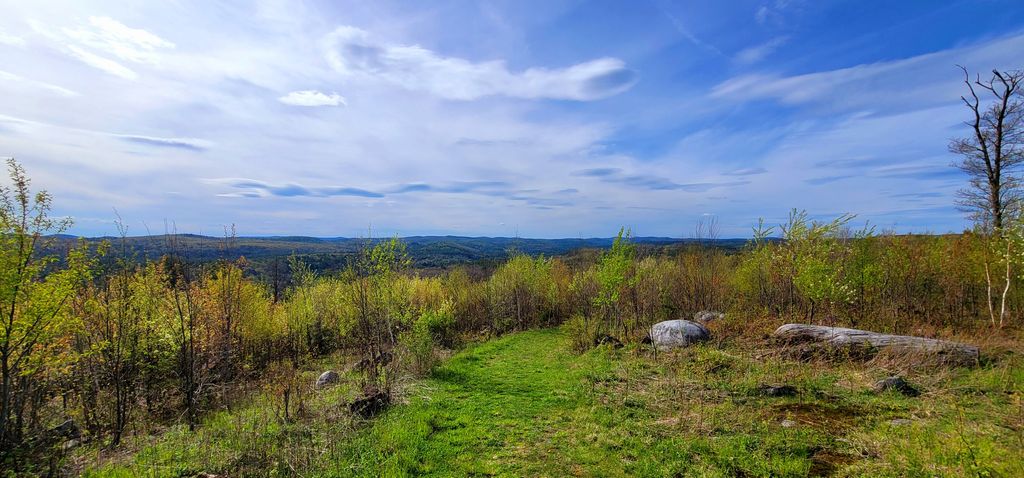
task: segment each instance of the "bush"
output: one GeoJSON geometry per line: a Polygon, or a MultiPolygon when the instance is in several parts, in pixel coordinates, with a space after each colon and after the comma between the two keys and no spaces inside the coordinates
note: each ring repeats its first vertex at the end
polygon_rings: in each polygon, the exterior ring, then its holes
{"type": "Polygon", "coordinates": [[[454,346],[456,341],[456,320],[452,310],[452,306],[450,302],[443,302],[440,308],[436,309],[428,310],[422,313],[414,327],[420,323],[424,323],[428,333],[435,344],[450,348],[454,346]]]}
{"type": "Polygon", "coordinates": [[[565,322],[564,327],[570,338],[572,349],[578,352],[583,352],[593,347],[597,335],[594,323],[581,314],[575,314],[565,322]]]}
{"type": "Polygon", "coordinates": [[[436,364],[436,357],[434,352],[435,342],[430,326],[434,323],[435,314],[423,313],[413,324],[412,328],[402,333],[400,340],[401,345],[407,355],[407,366],[412,373],[420,376],[428,374],[436,364]]]}

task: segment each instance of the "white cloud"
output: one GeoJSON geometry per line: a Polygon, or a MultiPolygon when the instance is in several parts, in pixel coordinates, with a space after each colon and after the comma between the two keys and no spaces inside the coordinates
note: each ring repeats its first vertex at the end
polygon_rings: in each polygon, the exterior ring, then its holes
{"type": "Polygon", "coordinates": [[[751,64],[758,62],[775,52],[779,48],[788,42],[789,38],[785,36],[781,36],[772,39],[762,44],[747,48],[740,51],[734,58],[736,62],[744,65],[751,64]]]}
{"type": "Polygon", "coordinates": [[[343,106],[347,104],[345,98],[336,93],[326,94],[322,92],[314,90],[302,90],[300,91],[294,91],[278,98],[280,102],[288,105],[297,106],[315,107],[320,106],[343,106]]]}
{"type": "Polygon", "coordinates": [[[6,71],[0,70],[0,80],[8,81],[47,91],[66,97],[72,97],[79,96],[79,93],[63,87],[40,81],[29,79],[6,71]]]}
{"type": "Polygon", "coordinates": [[[852,66],[847,68],[790,76],[785,76],[773,73],[757,73],[738,76],[713,86],[711,97],[740,101],[771,99],[791,105],[819,102],[848,109],[859,108],[882,109],[898,105],[930,105],[958,98],[962,84],[961,74],[954,65],[964,63],[973,71],[984,72],[992,68],[1009,69],[1020,68],[1017,52],[1024,50],[1024,34],[982,43],[896,60],[852,66]]]}
{"type": "Polygon", "coordinates": [[[0,30],[0,44],[18,47],[22,47],[26,45],[24,38],[8,34],[0,30]]]}
{"type": "Polygon", "coordinates": [[[94,68],[125,79],[134,80],[138,79],[138,73],[119,61],[124,61],[137,64],[156,65],[160,64],[160,51],[175,48],[175,44],[143,29],[132,28],[108,17],[90,16],[88,25],[75,28],[54,28],[35,20],[27,20],[30,27],[37,33],[53,42],[58,50],[94,68]]]}
{"type": "Polygon", "coordinates": [[[608,97],[628,90],[635,82],[635,73],[625,67],[624,61],[614,58],[602,58],[559,69],[531,68],[519,73],[510,71],[504,62],[500,60],[477,62],[455,57],[446,57],[416,45],[389,45],[373,41],[367,32],[353,27],[344,26],[338,28],[326,38],[328,62],[335,70],[347,76],[361,76],[380,79],[409,90],[427,92],[446,99],[471,100],[494,95],[533,99],[544,98],[586,101],[608,97]]]}
{"type": "Polygon", "coordinates": [[[68,50],[71,55],[86,64],[115,76],[130,80],[134,80],[138,78],[138,74],[134,71],[115,61],[95,54],[73,45],[68,45],[68,50]]]}
{"type": "Polygon", "coordinates": [[[154,64],[158,62],[156,52],[160,49],[169,49],[174,48],[175,44],[145,30],[141,29],[131,28],[109,17],[94,17],[89,17],[89,22],[92,28],[63,29],[64,34],[81,45],[113,55],[123,60],[133,62],[154,64]]]}

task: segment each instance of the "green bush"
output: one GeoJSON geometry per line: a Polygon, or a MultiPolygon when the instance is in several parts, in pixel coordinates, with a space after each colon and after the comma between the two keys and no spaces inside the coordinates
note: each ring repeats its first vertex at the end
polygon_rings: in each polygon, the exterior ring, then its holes
{"type": "Polygon", "coordinates": [[[427,332],[435,344],[446,347],[452,347],[455,345],[457,332],[456,325],[456,320],[453,310],[453,305],[449,302],[444,302],[439,309],[428,310],[422,313],[414,327],[414,328],[422,322],[426,328],[427,332]]]}

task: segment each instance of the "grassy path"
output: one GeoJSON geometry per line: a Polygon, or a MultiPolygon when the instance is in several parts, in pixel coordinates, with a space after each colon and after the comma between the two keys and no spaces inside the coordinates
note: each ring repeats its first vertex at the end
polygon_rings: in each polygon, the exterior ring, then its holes
{"type": "Polygon", "coordinates": [[[368,442],[358,462],[384,464],[386,474],[485,475],[535,475],[566,476],[582,471],[580,464],[610,459],[578,432],[590,424],[579,422],[584,415],[590,415],[581,396],[583,370],[579,356],[569,353],[564,336],[556,329],[515,334],[477,346],[456,356],[436,371],[432,378],[416,389],[409,405],[382,418],[364,438],[368,442]]]}

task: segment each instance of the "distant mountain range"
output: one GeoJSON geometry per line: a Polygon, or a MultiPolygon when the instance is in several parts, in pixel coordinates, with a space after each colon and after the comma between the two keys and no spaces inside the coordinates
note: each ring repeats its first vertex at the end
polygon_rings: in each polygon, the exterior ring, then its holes
{"type": "MultiPolygon", "coordinates": [[[[424,268],[439,267],[490,259],[503,259],[513,251],[534,255],[558,256],[580,249],[603,249],[611,246],[614,238],[584,238],[536,239],[497,237],[430,236],[411,236],[401,238],[407,245],[415,266],[424,268]]],[[[315,262],[335,263],[343,258],[353,256],[367,240],[362,238],[324,238],[296,236],[240,237],[229,240],[224,238],[189,234],[175,235],[179,252],[192,260],[205,261],[236,258],[240,256],[257,262],[293,255],[308,257],[315,262]]],[[[172,251],[168,236],[162,235],[126,237],[124,244],[138,259],[156,259],[172,251]]],[[[633,237],[633,242],[643,246],[664,247],[694,244],[699,240],[662,237],[633,237]]],[[[747,239],[717,239],[702,242],[726,249],[738,249],[746,243],[747,239]]],[[[77,240],[76,236],[60,235],[54,247],[65,248],[77,240]]],[[[86,238],[91,244],[106,240],[113,245],[120,245],[121,238],[115,237],[86,238]]],[[[375,238],[370,240],[374,242],[390,238],[375,238]]]]}

